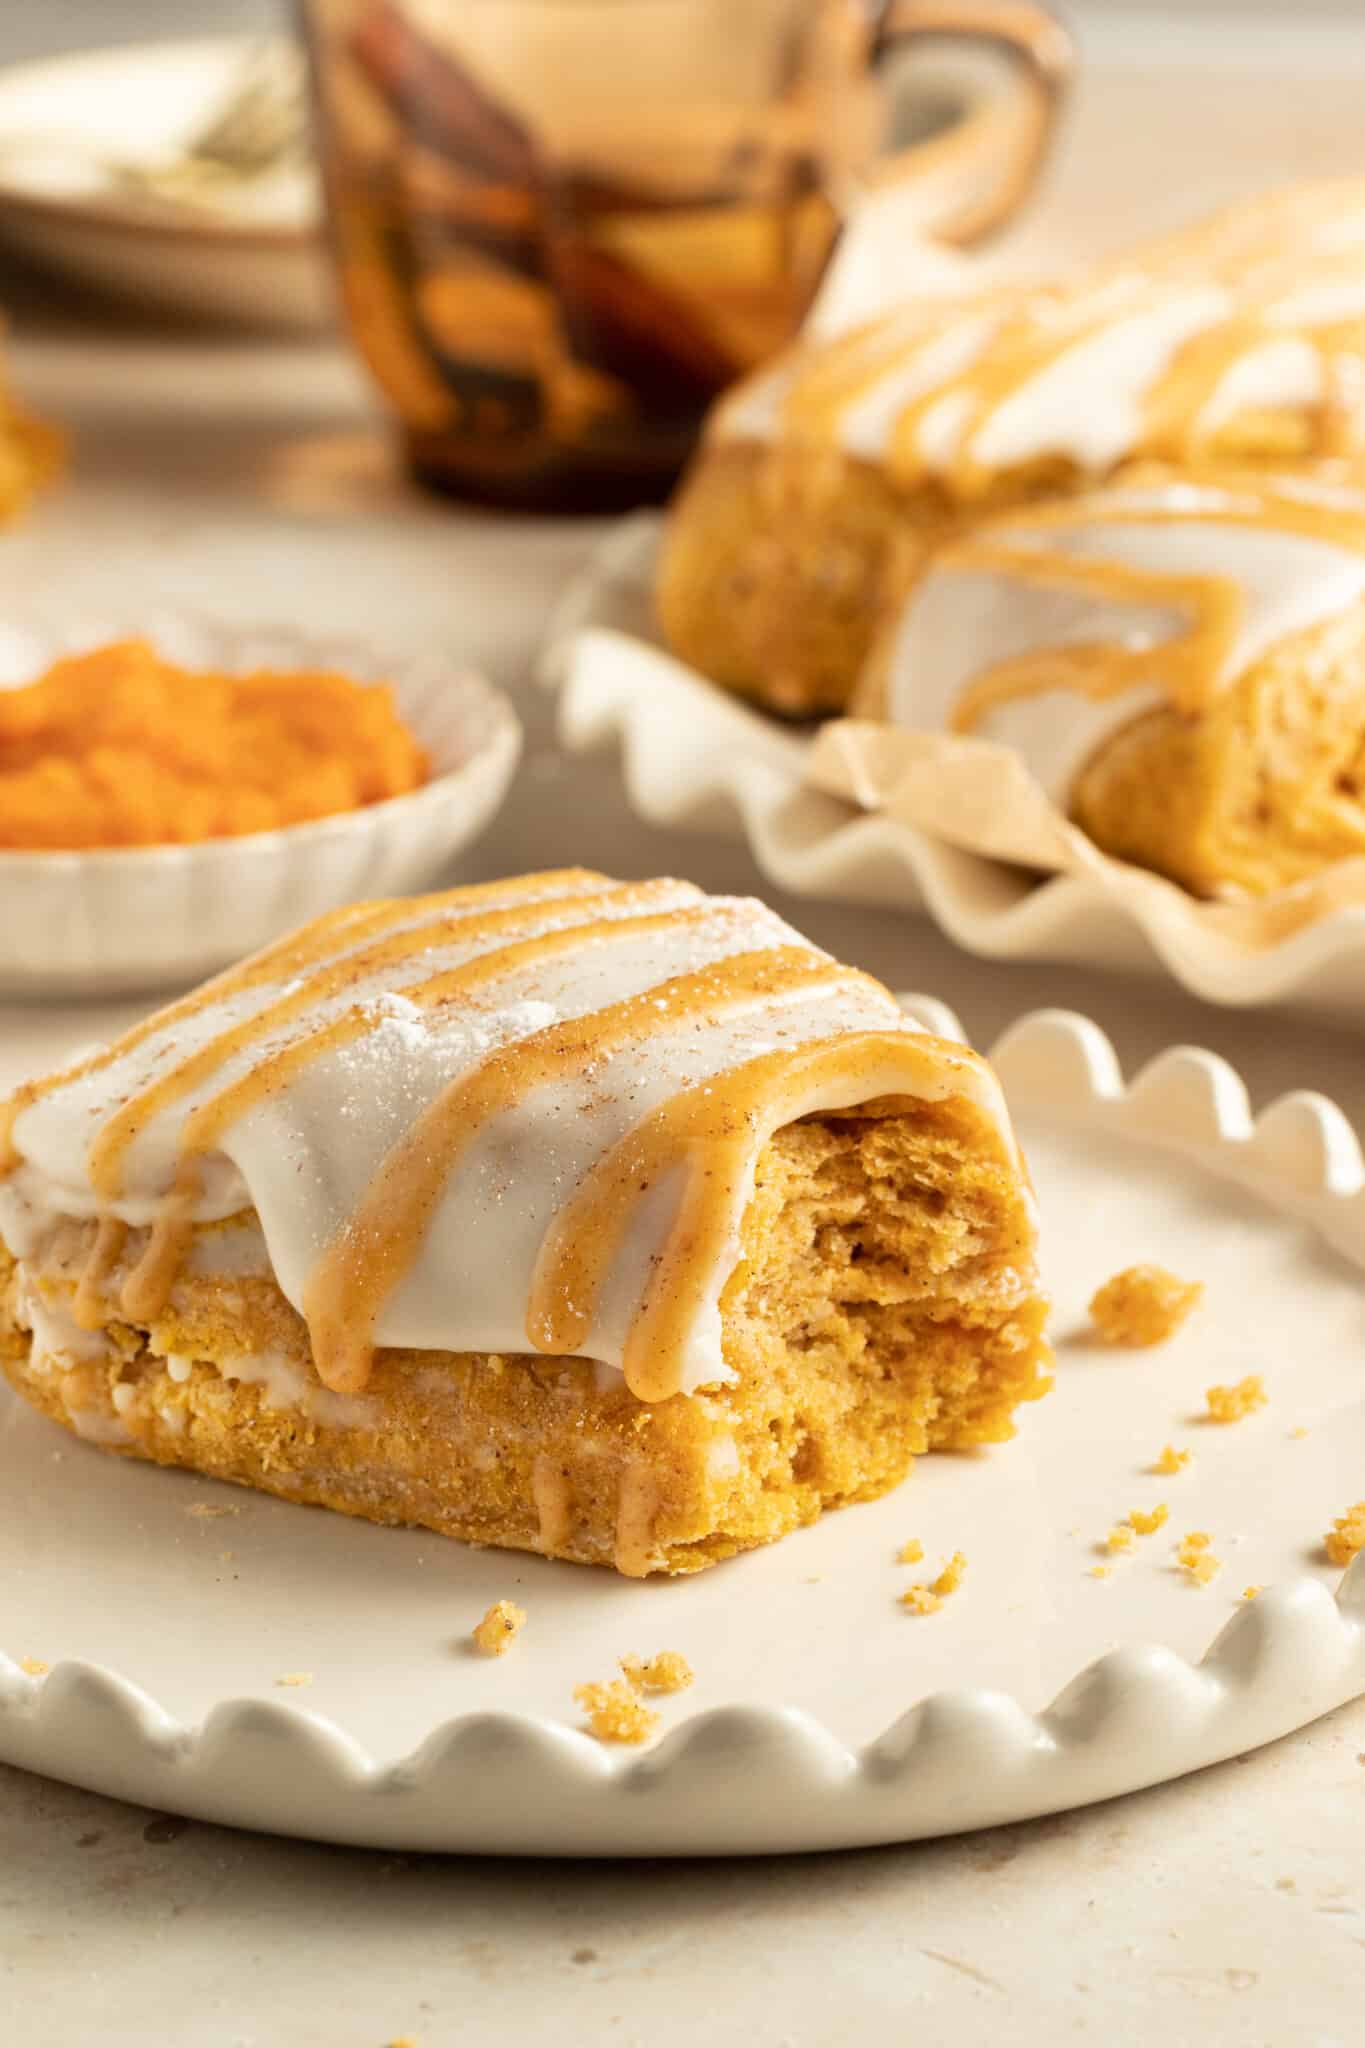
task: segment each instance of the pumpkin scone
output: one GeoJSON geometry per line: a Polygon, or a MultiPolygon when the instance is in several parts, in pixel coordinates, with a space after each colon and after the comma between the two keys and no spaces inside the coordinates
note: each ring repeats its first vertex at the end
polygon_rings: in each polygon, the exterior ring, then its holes
{"type": "Polygon", "coordinates": [[[1222,471],[1192,479],[1165,473],[1001,517],[941,551],[906,598],[871,664],[858,705],[869,715],[918,730],[969,734],[1015,748],[1048,796],[1106,853],[1165,874],[1196,895],[1261,894],[1307,879],[1332,862],[1365,853],[1365,478],[1283,475],[1232,478],[1222,471]]]}
{"type": "Polygon", "coordinates": [[[829,715],[848,706],[882,614],[937,549],[988,515],[1096,486],[1138,462],[1274,467],[1356,455],[1365,441],[1365,401],[1356,368],[1365,349],[1365,180],[1308,185],[1257,200],[1065,282],[898,307],[849,335],[802,343],[722,400],[673,510],[658,574],[657,609],[669,644],[714,681],[789,716],[829,715]]]}
{"type": "Polygon", "coordinates": [[[914,1028],[884,987],[817,950],[762,905],[667,880],[625,884],[571,869],[335,912],[218,978],[65,1072],[21,1088],[0,1117],[0,1351],[19,1393],[93,1444],[362,1516],[642,1574],[693,1571],[897,1483],[920,1453],[1007,1439],[1014,1409],[1048,1387],[1032,1196],[997,1081],[980,1057],[914,1028]]]}

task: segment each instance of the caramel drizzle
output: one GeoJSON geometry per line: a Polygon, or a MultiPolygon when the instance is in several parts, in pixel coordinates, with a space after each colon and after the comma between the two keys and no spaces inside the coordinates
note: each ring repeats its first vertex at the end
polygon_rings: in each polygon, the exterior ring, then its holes
{"type": "Polygon", "coordinates": [[[641,1459],[632,1459],[623,1468],[619,1482],[614,1552],[615,1567],[623,1576],[646,1577],[654,1564],[654,1535],[662,1494],[657,1473],[641,1459]]]}
{"type": "Polygon", "coordinates": [[[408,918],[445,907],[455,909],[502,897],[525,898],[554,884],[610,887],[608,879],[589,870],[570,869],[529,875],[517,881],[471,885],[432,895],[345,906],[316,920],[200,986],[184,998],[156,1012],[102,1048],[54,1074],[22,1084],[0,1107],[0,1179],[13,1172],[22,1161],[13,1143],[14,1124],[25,1109],[62,1088],[106,1069],[154,1036],[196,1016],[211,1005],[317,965],[335,939],[350,941],[365,939],[408,918]]]}
{"type": "Polygon", "coordinates": [[[105,1312],[102,1298],[104,1283],[120,1255],[127,1235],[127,1227],[117,1218],[106,1216],[100,1220],[92,1249],[85,1262],[74,1293],[71,1312],[74,1320],[81,1329],[95,1331],[103,1326],[105,1312]]]}
{"type": "Polygon", "coordinates": [[[550,1555],[564,1547],[571,1533],[573,1524],[573,1488],[561,1460],[547,1452],[536,1456],[532,1470],[532,1498],[538,1517],[537,1543],[543,1552],[550,1555]]]}
{"type": "MultiPolygon", "coordinates": [[[[849,992],[877,984],[800,946],[738,953],[700,971],[672,978],[598,1011],[548,1027],[487,1057],[440,1093],[383,1159],[356,1210],[323,1253],[309,1278],[303,1305],[316,1365],[323,1383],[337,1392],[360,1392],[367,1382],[375,1347],[375,1329],[385,1304],[410,1270],[456,1165],[483,1129],[537,1087],[692,1019],[706,1021],[751,1007],[758,1000],[796,991],[849,992]]],[[[723,1095],[729,1085],[724,1077],[706,1085],[723,1095]]],[[[700,1105],[707,1100],[705,1087],[688,1093],[700,1105]]],[[[789,1052],[773,1056],[777,1066],[792,1061],[789,1052]]],[[[538,1343],[531,1319],[527,1333],[538,1343]]]]}
{"type": "Polygon", "coordinates": [[[686,1176],[676,1216],[626,1340],[622,1367],[628,1388],[642,1401],[660,1401],[679,1391],[686,1340],[738,1227],[757,1152],[771,1132],[800,1113],[814,1091],[872,1069],[878,1081],[889,1066],[908,1092],[933,1097],[946,1092],[946,1075],[980,1067],[974,1056],[956,1048],[947,1060],[942,1042],[913,1032],[861,1031],[812,1040],[799,1048],[764,1054],[674,1096],[635,1127],[594,1167],[546,1233],[531,1285],[527,1337],[541,1351],[573,1354],[588,1338],[603,1283],[621,1245],[641,1189],[680,1169],[686,1176]]]}
{"type": "Polygon", "coordinates": [[[1271,292],[1350,272],[1356,252],[1317,246],[1312,231],[1341,204],[1340,195],[1322,195],[1316,204],[1286,208],[1280,234],[1242,229],[1237,211],[1208,228],[1184,231],[1126,261],[1102,267],[1072,293],[1044,286],[1027,293],[1007,288],[940,308],[933,323],[892,315],[818,348],[802,363],[781,408],[786,427],[799,441],[836,444],[850,409],[932,345],[947,321],[1003,315],[976,358],[918,393],[898,409],[883,459],[888,473],[904,489],[923,481],[930,467],[921,447],[925,420],[942,401],[958,399],[962,415],[954,430],[955,450],[940,479],[960,499],[982,495],[999,472],[973,453],[997,412],[1066,353],[1201,281],[1219,284],[1230,296],[1229,310],[1179,342],[1142,400],[1140,429],[1126,456],[1188,454],[1206,443],[1205,416],[1222,380],[1240,359],[1269,340],[1305,339],[1319,355],[1325,396],[1318,409],[1316,455],[1342,455],[1355,449],[1353,367],[1362,353],[1363,320],[1348,318],[1312,325],[1275,318],[1271,292]],[[1309,242],[1306,253],[1295,252],[1290,237],[1296,233],[1309,242]]]}
{"type": "MultiPolygon", "coordinates": [[[[1010,535],[1075,529],[1076,509],[1062,505],[995,523],[982,538],[949,545],[936,557],[935,566],[995,573],[1020,584],[1073,590],[1124,605],[1145,605],[1183,614],[1189,622],[1162,642],[1159,650],[1118,646],[1111,640],[1046,644],[991,664],[964,686],[951,710],[950,729],[969,734],[1002,705],[1067,688],[1094,701],[1106,701],[1154,679],[1158,664],[1162,689],[1176,709],[1193,716],[1208,706],[1225,672],[1245,614],[1245,591],[1236,577],[1212,572],[1177,574],[1139,568],[1116,560],[1086,560],[1046,547],[1010,547],[1010,535]]],[[[1256,495],[1213,505],[1124,506],[1121,497],[1087,503],[1084,519],[1091,524],[1218,524],[1287,531],[1365,552],[1365,511],[1258,491],[1256,495]]]]}
{"type": "MultiPolygon", "coordinates": [[[[331,997],[389,968],[432,952],[436,947],[516,934],[539,916],[577,913],[610,903],[625,908],[654,899],[674,886],[665,882],[607,888],[521,903],[440,923],[429,919],[390,933],[370,944],[329,961],[286,994],[219,1033],[122,1106],[106,1122],[88,1152],[87,1171],[96,1193],[110,1201],[121,1195],[127,1153],[141,1131],[159,1115],[241,1053],[268,1038],[331,997]]],[[[362,1006],[346,1014],[346,1028],[334,1042],[342,1045],[380,1021],[362,1006]]],[[[397,992],[412,1001],[440,1001],[431,992],[447,979],[427,977],[397,992]]],[[[326,1049],[330,1025],[300,1041],[326,1049]]],[[[448,984],[452,990],[469,984],[458,980],[448,984]]]]}
{"type": "MultiPolygon", "coordinates": [[[[1232,577],[1162,574],[1115,562],[1080,561],[1057,554],[1022,553],[983,545],[962,551],[970,565],[1040,586],[1070,589],[1128,604],[1147,603],[1189,615],[1189,624],[1161,644],[1162,685],[1178,709],[1193,713],[1207,698],[1210,677],[1220,672],[1235,641],[1244,609],[1241,586],[1232,577]]],[[[1046,645],[991,664],[963,687],[952,709],[950,728],[968,734],[1003,705],[1065,687],[1097,702],[1120,695],[1153,675],[1154,650],[1116,646],[1111,640],[1046,645]]]]}
{"type": "MultiPolygon", "coordinates": [[[[120,1298],[126,1313],[143,1321],[163,1308],[193,1232],[195,1206],[201,1191],[199,1160],[219,1147],[228,1130],[270,1095],[281,1093],[313,1062],[376,1030],[379,1021],[369,1004],[360,1004],[283,1047],[202,1104],[186,1119],[179,1141],[175,1174],[141,1260],[129,1275],[120,1298]]],[[[550,957],[586,946],[624,942],[644,933],[674,929],[715,917],[715,905],[706,902],[647,915],[623,916],[583,922],[495,948],[400,991],[419,1008],[431,1009],[459,994],[466,994],[550,957]]],[[[586,898],[554,898],[555,906],[611,903],[618,909],[652,902],[674,885],[661,882],[624,886],[586,898]]],[[[486,936],[495,923],[502,934],[526,928],[525,910],[468,921],[486,936]]],[[[147,1119],[141,1112],[117,1135],[123,1147],[147,1119]]],[[[105,1174],[117,1171],[118,1157],[100,1153],[105,1174]]],[[[218,1051],[223,1062],[241,1047],[232,1041],[218,1051]]],[[[138,1108],[129,1104],[111,1123],[138,1108]]]]}

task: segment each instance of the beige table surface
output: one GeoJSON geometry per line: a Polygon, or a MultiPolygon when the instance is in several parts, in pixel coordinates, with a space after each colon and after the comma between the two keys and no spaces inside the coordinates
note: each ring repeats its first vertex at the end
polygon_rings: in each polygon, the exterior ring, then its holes
{"type": "MultiPolygon", "coordinates": [[[[1164,2042],[1348,2048],[1365,2038],[1365,1703],[1263,1754],[1102,1808],[941,1844],[765,1863],[624,1867],[441,1860],[353,1853],[190,1826],[0,1769],[0,2044],[37,2048],[165,2042],[192,2048],[373,2048],[408,2035],[422,2048],[462,2043],[781,2044],[1164,2042]]],[[[13,364],[27,393],[75,432],[73,475],[30,524],[0,543],[0,600],[61,613],[179,603],[234,616],[357,629],[394,645],[438,643],[517,688],[531,728],[528,760],[507,812],[464,865],[469,878],[570,859],[630,874],[673,869],[726,889],[759,886],[742,850],[642,828],[626,810],[610,763],[565,763],[523,678],[548,603],[592,543],[595,528],[478,518],[409,494],[393,470],[358,377],[334,347],[163,338],[22,300],[13,364]]],[[[1015,241],[1024,261],[1108,241],[1281,177],[1361,163],[1365,44],[1357,4],[1328,26],[1251,29],[1194,6],[1146,22],[1095,21],[1089,72],[1045,203],[1015,241]]],[[[1131,1063],[1176,1040],[1211,1042],[1241,1065],[1259,1102],[1289,1085],[1325,1088],[1365,1125],[1361,1035],[1267,1016],[1219,1014],[1154,984],[970,961],[922,922],[783,902],[814,936],[894,981],[950,999],[983,1043],[1023,1008],[1062,1001],[1099,1017],[1131,1063]]],[[[0,1010],[0,1081],[129,1012],[0,1010]]]]}

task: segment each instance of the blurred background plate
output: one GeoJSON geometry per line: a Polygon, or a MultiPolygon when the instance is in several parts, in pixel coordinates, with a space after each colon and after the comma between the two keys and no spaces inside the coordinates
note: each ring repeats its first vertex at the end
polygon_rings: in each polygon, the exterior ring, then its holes
{"type": "Polygon", "coordinates": [[[67,280],[165,313],[282,329],[314,328],[328,318],[331,304],[320,237],[321,205],[302,103],[301,69],[289,42],[245,36],[147,43],[0,68],[0,242],[67,280]],[[259,175],[206,175],[213,166],[201,156],[197,179],[186,170],[186,153],[205,140],[226,142],[236,161],[259,165],[259,175]]]}

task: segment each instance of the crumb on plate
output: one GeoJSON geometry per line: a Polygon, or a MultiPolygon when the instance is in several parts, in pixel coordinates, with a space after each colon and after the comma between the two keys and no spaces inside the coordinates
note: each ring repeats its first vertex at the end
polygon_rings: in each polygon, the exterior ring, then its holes
{"type": "Polygon", "coordinates": [[[1104,1550],[1114,1554],[1125,1552],[1133,1548],[1135,1540],[1134,1530],[1125,1523],[1120,1523],[1111,1528],[1104,1540],[1104,1550]]]}
{"type": "Polygon", "coordinates": [[[185,1510],[186,1514],[192,1517],[206,1520],[236,1515],[241,1511],[236,1504],[222,1504],[211,1502],[193,1502],[185,1510]]]}
{"type": "Polygon", "coordinates": [[[959,1589],[967,1570],[967,1558],[963,1552],[955,1550],[932,1583],[917,1582],[901,1595],[899,1603],[913,1613],[924,1615],[938,1611],[944,1600],[959,1589]]]}
{"type": "Polygon", "coordinates": [[[19,1668],[26,1674],[32,1677],[43,1677],[49,1674],[50,1665],[44,1660],[31,1656],[25,1656],[19,1660],[19,1668]]]}
{"type": "Polygon", "coordinates": [[[1090,1314],[1103,1339],[1113,1345],[1132,1348],[1145,1348],[1165,1341],[1176,1332],[1204,1294],[1201,1282],[1187,1282],[1158,1265],[1140,1264],[1121,1270],[1098,1289],[1090,1301],[1090,1314]]]}
{"type": "Polygon", "coordinates": [[[1187,1449],[1179,1449],[1167,1443],[1154,1462],[1152,1470],[1161,1476],[1175,1476],[1186,1468],[1191,1463],[1192,1453],[1187,1449]]]}
{"type": "Polygon", "coordinates": [[[685,1689],[693,1683],[694,1674],[688,1660],[678,1651],[663,1650],[647,1661],[633,1655],[620,1658],[621,1669],[628,1682],[638,1690],[650,1693],[674,1693],[685,1689]]]}
{"type": "Polygon", "coordinates": [[[1334,1565],[1347,1566],[1365,1547],[1365,1499],[1356,1503],[1336,1519],[1324,1538],[1324,1545],[1330,1560],[1334,1565]]]}
{"type": "Polygon", "coordinates": [[[1208,1419],[1216,1423],[1227,1424],[1244,1418],[1266,1405],[1268,1398],[1262,1378],[1252,1373],[1233,1385],[1215,1385],[1206,1390],[1208,1419]]]}
{"type": "Polygon", "coordinates": [[[922,1543],[916,1539],[910,1539],[905,1543],[897,1554],[897,1562],[903,1564],[914,1564],[922,1561],[924,1557],[924,1551],[922,1543]]]}
{"type": "Polygon", "coordinates": [[[1195,1530],[1187,1533],[1176,1548],[1177,1563],[1194,1582],[1202,1586],[1208,1585],[1221,1569],[1221,1561],[1214,1556],[1210,1547],[1212,1539],[1208,1532],[1195,1530]]]}
{"type": "Polygon", "coordinates": [[[1126,1519],[1131,1528],[1141,1537],[1156,1533],[1167,1521],[1169,1514],[1169,1509],[1166,1503],[1161,1503],[1149,1510],[1136,1509],[1131,1511],[1126,1519]]]}
{"type": "Polygon", "coordinates": [[[623,1678],[606,1683],[583,1683],[574,1688],[574,1699],[586,1716],[592,1732],[599,1740],[631,1744],[644,1742],[659,1727],[660,1715],[645,1705],[632,1685],[623,1678]]]}
{"type": "Polygon", "coordinates": [[[1243,1589],[1242,1598],[1247,1601],[1255,1600],[1264,1588],[1258,1584],[1250,1584],[1243,1589]]]}
{"type": "Polygon", "coordinates": [[[911,1612],[918,1615],[927,1615],[937,1612],[942,1605],[942,1600],[927,1584],[917,1583],[899,1596],[899,1603],[911,1612]]]}
{"type": "Polygon", "coordinates": [[[1097,1579],[1108,1579],[1112,1574],[1113,1569],[1112,1565],[1105,1563],[1100,1563],[1091,1567],[1089,1575],[1097,1579]]]}
{"type": "Polygon", "coordinates": [[[313,1673],[304,1671],[298,1671],[279,1675],[275,1681],[276,1686],[287,1688],[298,1688],[311,1686],[313,1682],[313,1673]]]}
{"type": "Polygon", "coordinates": [[[527,1621],[527,1611],[515,1603],[505,1599],[493,1602],[472,1632],[472,1639],[478,1650],[485,1656],[496,1657],[504,1654],[527,1621]]]}

